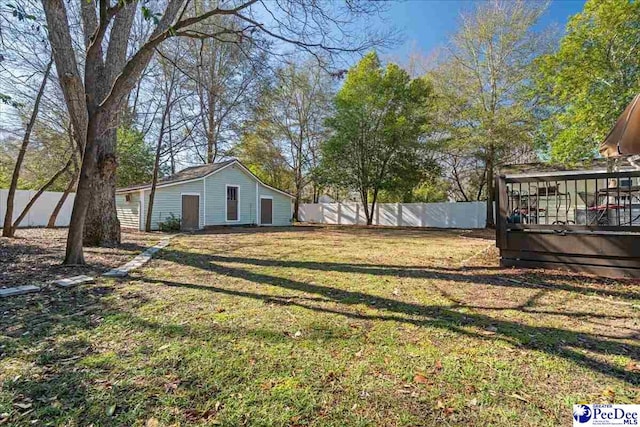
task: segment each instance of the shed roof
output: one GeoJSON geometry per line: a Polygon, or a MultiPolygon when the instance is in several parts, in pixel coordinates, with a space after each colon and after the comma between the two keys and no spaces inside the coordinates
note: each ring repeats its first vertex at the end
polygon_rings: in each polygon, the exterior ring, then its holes
{"type": "MultiPolygon", "coordinates": [[[[236,159],[232,159],[226,161],[209,164],[194,166],[186,168],[172,175],[159,179],[156,185],[157,188],[205,178],[210,175],[221,170],[226,167],[235,163],[241,167],[241,168],[264,186],[288,196],[294,197],[288,193],[263,183],[260,179],[241,163],[236,159]]],[[[117,189],[116,193],[120,194],[149,189],[151,188],[151,183],[147,183],[117,189]]]]}

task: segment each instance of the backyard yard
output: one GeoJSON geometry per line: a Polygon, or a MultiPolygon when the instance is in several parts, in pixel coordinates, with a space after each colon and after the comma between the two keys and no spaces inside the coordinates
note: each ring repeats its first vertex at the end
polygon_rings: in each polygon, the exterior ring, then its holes
{"type": "MultiPolygon", "coordinates": [[[[124,280],[104,279],[89,285],[0,300],[0,424],[11,425],[312,425],[412,425],[569,425],[574,403],[640,403],[640,284],[550,271],[499,270],[492,232],[481,232],[324,227],[292,227],[267,229],[238,228],[178,236],[145,267],[124,280]]],[[[154,241],[159,235],[135,235],[136,242],[154,241]]],[[[15,256],[13,270],[18,271],[21,258],[15,256]]],[[[0,241],[0,249],[10,253],[6,242],[0,241]]],[[[29,239],[20,242],[28,253],[29,239]]]]}

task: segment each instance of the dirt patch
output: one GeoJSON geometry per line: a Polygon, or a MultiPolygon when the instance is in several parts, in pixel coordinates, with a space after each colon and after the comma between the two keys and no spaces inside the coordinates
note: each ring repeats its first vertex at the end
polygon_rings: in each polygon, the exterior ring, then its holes
{"type": "Polygon", "coordinates": [[[122,233],[122,243],[119,247],[111,248],[85,248],[85,259],[88,265],[82,266],[62,266],[66,245],[67,229],[30,228],[18,230],[14,239],[0,238],[0,288],[30,284],[39,284],[57,279],[80,274],[97,275],[125,263],[138,253],[162,238],[162,234],[127,231],[122,233]]]}

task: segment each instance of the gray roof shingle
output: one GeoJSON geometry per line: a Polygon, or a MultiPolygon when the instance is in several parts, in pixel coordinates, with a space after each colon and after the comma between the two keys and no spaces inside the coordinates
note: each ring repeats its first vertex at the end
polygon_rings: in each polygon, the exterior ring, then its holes
{"type": "MultiPolygon", "coordinates": [[[[175,174],[159,179],[157,183],[157,187],[171,183],[176,183],[204,177],[238,160],[234,159],[226,161],[210,164],[189,167],[180,171],[175,174]]],[[[115,191],[118,193],[123,193],[137,190],[146,189],[151,187],[151,183],[135,185],[123,188],[119,188],[115,191]]]]}

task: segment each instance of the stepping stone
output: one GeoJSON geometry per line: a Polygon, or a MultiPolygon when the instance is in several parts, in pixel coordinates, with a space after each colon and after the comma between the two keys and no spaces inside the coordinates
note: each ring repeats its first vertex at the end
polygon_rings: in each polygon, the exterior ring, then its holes
{"type": "Polygon", "coordinates": [[[121,268],[117,268],[119,269],[113,269],[103,274],[104,277],[115,277],[119,278],[128,276],[128,271],[125,270],[121,268]]]}
{"type": "Polygon", "coordinates": [[[94,278],[84,275],[79,275],[81,276],[76,276],[65,279],[61,279],[59,280],[53,281],[53,285],[54,284],[61,287],[69,287],[84,283],[90,283],[94,282],[94,278]]]}
{"type": "Polygon", "coordinates": [[[152,259],[153,255],[170,243],[170,238],[165,240],[161,241],[156,245],[148,248],[140,254],[127,263],[117,268],[111,270],[101,275],[104,277],[114,277],[119,278],[126,277],[131,270],[136,269],[142,266],[152,259]]]}
{"type": "Polygon", "coordinates": [[[23,286],[0,289],[0,297],[6,297],[18,295],[35,292],[39,292],[40,288],[36,286],[32,285],[27,285],[23,286]]]}
{"type": "Polygon", "coordinates": [[[160,242],[155,246],[155,248],[160,249],[166,247],[170,242],[169,240],[165,240],[160,242]]]}

